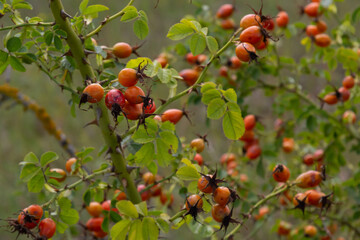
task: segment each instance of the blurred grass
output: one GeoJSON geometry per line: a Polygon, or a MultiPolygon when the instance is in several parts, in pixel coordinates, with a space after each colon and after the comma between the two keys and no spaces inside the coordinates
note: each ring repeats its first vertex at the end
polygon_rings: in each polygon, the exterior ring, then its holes
{"type": "MultiPolygon", "coordinates": [[[[54,138],[46,133],[32,112],[24,112],[21,106],[13,106],[8,102],[0,107],[0,164],[0,188],[3,196],[0,208],[0,219],[6,219],[23,208],[37,201],[36,196],[27,192],[26,185],[19,181],[19,175],[20,169],[18,164],[28,152],[32,151],[38,156],[47,151],[56,151],[61,159],[55,164],[59,167],[64,167],[67,156],[54,138]]],[[[98,129],[94,126],[82,127],[94,118],[92,112],[76,110],[77,116],[75,120],[70,114],[70,107],[67,103],[70,98],[68,93],[62,92],[42,72],[31,66],[26,73],[8,72],[10,84],[21,89],[22,93],[29,96],[45,107],[56,123],[60,126],[77,149],[83,146],[91,146],[99,150],[103,143],[98,129]]],[[[135,1],[136,8],[145,10],[149,18],[150,33],[144,45],[139,51],[141,55],[154,58],[167,46],[174,43],[166,38],[166,34],[170,26],[178,21],[185,15],[194,13],[197,9],[186,0],[160,0],[159,6],[155,9],[156,0],[135,1]]],[[[188,121],[182,120],[177,126],[178,132],[188,138],[193,138],[195,133],[208,134],[211,145],[205,155],[205,161],[216,163],[222,153],[226,151],[230,142],[225,140],[221,131],[221,121],[212,121],[210,126],[205,126],[206,112],[204,107],[189,108],[194,125],[189,126],[188,121]]],[[[132,32],[132,24],[124,24],[116,20],[106,26],[99,36],[95,37],[99,44],[111,46],[118,41],[130,42],[132,45],[141,43],[132,32]]],[[[266,0],[263,11],[270,15],[276,15],[278,4],[288,11],[290,16],[290,21],[302,19],[298,14],[298,7],[306,1],[266,0]]],[[[256,92],[247,101],[252,102],[252,112],[259,114],[266,119],[272,119],[270,109],[272,101],[265,99],[262,92],[256,92]]],[[[279,44],[280,54],[297,57],[303,56],[304,48],[299,44],[300,36],[290,40],[286,39],[279,44]]],[[[34,11],[23,12],[31,16],[39,15],[48,20],[52,20],[48,6],[48,1],[33,0],[29,1],[34,7],[34,11]]],[[[244,14],[251,13],[246,3],[257,9],[260,1],[237,1],[237,11],[234,17],[238,21],[244,14]]],[[[107,14],[115,13],[125,5],[128,1],[111,1],[90,1],[91,4],[100,3],[108,6],[110,10],[107,14]]],[[[348,0],[338,4],[339,16],[343,16],[353,10],[354,5],[359,4],[358,0],[348,0]]],[[[325,81],[313,83],[317,79],[306,76],[304,80],[305,85],[311,85],[315,94],[325,83],[325,81]]],[[[72,1],[64,0],[65,7],[70,15],[74,15],[77,11],[77,7],[80,1],[72,1]]],[[[204,0],[195,2],[207,3],[215,12],[218,6],[229,1],[204,0]]],[[[183,239],[188,232],[187,228],[183,227],[180,234],[174,231],[172,239],[183,239]]],[[[6,233],[5,228],[0,228],[1,239],[15,239],[15,235],[6,233]]],[[[154,94],[155,98],[165,98],[167,94],[155,89],[154,94]]],[[[0,21],[5,26],[11,23],[4,17],[0,21]]],[[[0,76],[0,84],[4,84],[6,73],[0,76]]],[[[340,70],[333,74],[341,79],[343,74],[340,70]]],[[[335,19],[327,19],[329,27],[335,23],[335,19]]],[[[174,206],[174,212],[180,207],[181,203],[179,200],[174,206]]],[[[183,103],[175,103],[171,107],[181,107],[183,103]]],[[[81,77],[77,75],[77,83],[81,82],[81,77]]],[[[197,237],[190,235],[192,240],[197,237]]],[[[1,38],[5,33],[1,33],[1,38]]],[[[184,66],[180,62],[179,66],[184,66]]]]}

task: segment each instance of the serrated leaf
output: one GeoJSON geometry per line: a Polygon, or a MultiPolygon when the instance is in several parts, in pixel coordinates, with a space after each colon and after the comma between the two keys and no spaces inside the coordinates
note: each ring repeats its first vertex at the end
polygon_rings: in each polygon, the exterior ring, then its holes
{"type": "Polygon", "coordinates": [[[176,173],[177,177],[178,177],[183,180],[195,180],[199,179],[200,175],[196,169],[194,167],[190,166],[183,166],[185,167],[181,167],[176,173]]]}
{"type": "Polygon", "coordinates": [[[224,133],[227,138],[232,140],[236,140],[240,138],[244,133],[245,129],[244,127],[244,123],[240,112],[231,111],[227,111],[224,116],[222,124],[224,133]]]}
{"type": "Polygon", "coordinates": [[[147,36],[149,32],[149,30],[147,22],[144,21],[139,19],[134,22],[133,30],[136,36],[141,40],[145,39],[147,36]]]}
{"type": "Polygon", "coordinates": [[[172,77],[172,73],[170,69],[159,69],[157,75],[159,79],[162,83],[166,84],[170,82],[172,77]]]}
{"type": "Polygon", "coordinates": [[[97,13],[103,11],[109,10],[109,8],[103,5],[98,4],[96,5],[91,5],[87,7],[86,8],[83,12],[82,14],[85,15],[91,15],[95,13],[97,13]]]}
{"type": "Polygon", "coordinates": [[[148,214],[147,204],[146,201],[142,201],[144,202],[140,202],[140,203],[135,205],[136,209],[137,209],[138,213],[144,216],[147,216],[148,214]]]}
{"type": "Polygon", "coordinates": [[[139,216],[136,208],[132,202],[127,200],[122,200],[118,202],[117,201],[116,206],[120,213],[133,218],[138,218],[138,216],[139,216]]]}
{"type": "Polygon", "coordinates": [[[221,93],[216,89],[211,89],[207,90],[207,91],[203,93],[201,100],[204,104],[208,105],[211,101],[218,98],[220,99],[221,97],[221,93]]]}
{"type": "Polygon", "coordinates": [[[198,55],[202,53],[205,50],[206,46],[206,40],[203,34],[197,33],[193,35],[190,40],[190,49],[193,55],[198,55]]]}
{"type": "Polygon", "coordinates": [[[136,220],[132,221],[128,235],[128,240],[141,240],[143,239],[142,228],[142,223],[140,219],[134,219],[136,220]]]}
{"type": "Polygon", "coordinates": [[[146,122],[147,129],[145,129],[144,125],[141,125],[137,131],[133,134],[132,138],[135,142],[144,144],[145,143],[151,142],[155,139],[158,128],[157,123],[152,119],[147,119],[146,122]]]}
{"type": "Polygon", "coordinates": [[[172,40],[180,40],[194,33],[194,29],[186,24],[182,23],[178,23],[174,25],[169,29],[167,36],[167,37],[172,40]]]}
{"type": "Polygon", "coordinates": [[[8,57],[9,54],[7,52],[0,50],[0,63],[3,63],[7,61],[8,57]]]}
{"type": "Polygon", "coordinates": [[[155,149],[154,144],[150,142],[143,145],[142,146],[139,151],[136,152],[135,157],[135,162],[140,165],[144,165],[146,166],[152,162],[154,160],[155,156],[155,149]]]}
{"type": "Polygon", "coordinates": [[[143,217],[142,227],[142,231],[143,239],[146,240],[158,240],[159,230],[156,224],[154,219],[150,217],[145,217],[144,219],[143,217]]]}
{"type": "Polygon", "coordinates": [[[201,89],[201,93],[204,93],[208,91],[209,90],[215,89],[216,88],[216,84],[212,82],[207,82],[203,84],[202,83],[201,89]]]}
{"type": "Polygon", "coordinates": [[[212,99],[208,106],[207,111],[207,117],[211,119],[218,119],[222,117],[225,114],[227,106],[224,100],[220,98],[212,99]]]}
{"type": "Polygon", "coordinates": [[[43,154],[42,155],[40,161],[42,167],[43,167],[52,162],[58,159],[59,158],[57,154],[54,152],[47,152],[43,154]]]}
{"type": "Polygon", "coordinates": [[[111,229],[110,234],[112,238],[112,239],[121,240],[125,240],[126,237],[128,232],[129,226],[130,228],[131,220],[129,219],[123,219],[114,225],[111,229]]]}
{"type": "Polygon", "coordinates": [[[63,222],[69,224],[67,225],[72,225],[76,224],[79,220],[79,214],[75,209],[69,208],[65,208],[67,209],[61,209],[60,212],[60,218],[63,222]]]}
{"type": "Polygon", "coordinates": [[[232,88],[230,88],[225,91],[223,93],[224,96],[227,101],[235,103],[237,102],[237,95],[234,89],[232,88]]]}
{"type": "Polygon", "coordinates": [[[169,165],[171,161],[172,157],[170,153],[169,152],[170,149],[167,143],[162,139],[157,138],[156,141],[157,152],[156,157],[160,166],[163,167],[165,167],[169,165]]]}
{"type": "Polygon", "coordinates": [[[217,40],[213,37],[211,36],[207,36],[206,39],[207,46],[209,50],[212,54],[215,54],[218,50],[219,48],[217,40]]]}
{"type": "Polygon", "coordinates": [[[168,144],[169,148],[171,148],[176,154],[178,147],[179,143],[178,139],[176,135],[170,132],[160,132],[160,137],[168,144]]]}
{"type": "Polygon", "coordinates": [[[22,44],[20,38],[16,37],[11,37],[11,39],[10,37],[6,43],[6,47],[9,51],[10,52],[15,52],[19,50],[21,48],[22,44]]]}
{"type": "Polygon", "coordinates": [[[29,193],[30,192],[35,193],[39,193],[42,189],[44,187],[45,181],[43,174],[41,171],[38,171],[38,173],[30,179],[28,183],[27,184],[29,193]]]}

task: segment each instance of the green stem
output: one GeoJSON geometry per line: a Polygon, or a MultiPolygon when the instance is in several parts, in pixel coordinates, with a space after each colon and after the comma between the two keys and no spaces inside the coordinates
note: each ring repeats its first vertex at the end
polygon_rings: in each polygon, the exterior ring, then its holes
{"type": "Polygon", "coordinates": [[[176,219],[181,217],[188,211],[185,209],[183,210],[182,210],[174,215],[174,216],[169,219],[170,222],[172,222],[176,220],[176,219]]]}
{"type": "Polygon", "coordinates": [[[122,10],[115,14],[111,16],[104,19],[98,27],[91,32],[86,35],[85,38],[88,38],[96,34],[101,31],[102,28],[107,24],[113,20],[125,14],[124,10],[125,8],[132,5],[134,1],[135,0],[130,0],[128,4],[122,10]]]}
{"type": "MultiPolygon", "coordinates": [[[[138,203],[142,200],[137,190],[135,183],[131,176],[127,171],[125,159],[119,150],[119,144],[116,136],[113,131],[110,130],[110,124],[108,112],[103,100],[94,106],[94,112],[103,136],[108,147],[109,145],[111,158],[115,167],[116,172],[122,185],[126,189],[126,193],[129,199],[134,203],[138,203]]],[[[51,0],[50,3],[51,10],[56,22],[67,34],[66,40],[70,48],[72,54],[82,75],[83,79],[93,81],[91,82],[96,82],[96,76],[85,55],[82,42],[72,27],[67,17],[64,17],[64,9],[61,0],[51,0]]]]}
{"type": "Polygon", "coordinates": [[[42,205],[43,208],[48,206],[52,204],[58,197],[61,193],[67,190],[73,189],[74,188],[84,182],[95,177],[96,176],[106,173],[111,172],[111,170],[109,167],[108,169],[100,170],[102,171],[95,172],[77,181],[70,185],[68,185],[65,187],[61,189],[57,190],[56,194],[54,194],[52,198],[47,202],[42,205]]]}
{"type": "Polygon", "coordinates": [[[304,101],[310,105],[311,105],[319,111],[321,111],[327,118],[331,120],[337,125],[348,133],[349,135],[358,140],[360,140],[360,137],[356,131],[352,128],[348,128],[344,123],[328,112],[322,109],[312,100],[302,92],[292,88],[283,84],[281,84],[277,86],[269,84],[266,83],[261,81],[261,85],[265,88],[274,89],[283,89],[288,92],[292,93],[296,95],[304,101]]]}
{"type": "Polygon", "coordinates": [[[40,22],[36,23],[24,23],[16,25],[8,26],[0,28],[0,31],[10,30],[23,27],[34,26],[40,27],[51,26],[55,25],[55,23],[53,22],[40,22]]]}
{"type": "MultiPolygon", "coordinates": [[[[154,114],[158,114],[162,112],[168,105],[186,95],[194,89],[199,86],[200,83],[202,83],[210,66],[213,62],[216,59],[229,47],[230,47],[233,42],[236,38],[238,34],[242,31],[242,28],[239,28],[232,36],[223,47],[214,54],[209,60],[207,64],[203,70],[202,71],[196,82],[191,86],[183,91],[174,96],[173,97],[171,93],[168,95],[170,96],[164,104],[162,104],[159,108],[158,107],[154,113],[154,114]]],[[[123,136],[122,134],[122,138],[124,138],[134,132],[136,128],[136,126],[132,126],[123,136]]]]}
{"type": "Polygon", "coordinates": [[[163,182],[169,180],[174,176],[175,176],[176,172],[174,172],[174,173],[167,177],[155,182],[154,183],[147,186],[147,187],[140,191],[140,194],[149,190],[154,186],[163,182]]]}
{"type": "MultiPolygon", "coordinates": [[[[257,202],[255,205],[253,205],[247,213],[246,215],[248,216],[252,216],[251,215],[254,211],[256,209],[260,206],[267,202],[269,200],[275,197],[281,193],[289,189],[296,184],[294,183],[293,183],[286,185],[286,186],[279,189],[274,189],[274,191],[266,196],[266,197],[257,202]]],[[[227,239],[233,235],[238,231],[248,218],[245,218],[242,223],[237,225],[233,230],[224,237],[224,239],[227,239]]]]}

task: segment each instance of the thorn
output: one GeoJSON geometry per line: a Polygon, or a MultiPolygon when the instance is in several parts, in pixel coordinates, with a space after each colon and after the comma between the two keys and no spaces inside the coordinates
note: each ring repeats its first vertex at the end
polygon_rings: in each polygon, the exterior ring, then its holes
{"type": "Polygon", "coordinates": [[[66,18],[70,18],[73,19],[73,17],[68,14],[62,9],[60,11],[60,15],[65,22],[66,18]]]}
{"type": "Polygon", "coordinates": [[[84,125],[83,128],[84,128],[91,125],[95,125],[99,126],[97,119],[94,119],[94,120],[84,125]]]}

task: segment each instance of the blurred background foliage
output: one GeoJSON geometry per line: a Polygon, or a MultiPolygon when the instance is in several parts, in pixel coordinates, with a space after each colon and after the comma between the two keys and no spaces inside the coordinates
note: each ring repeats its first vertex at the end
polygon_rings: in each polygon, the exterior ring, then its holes
{"type": "MultiPolygon", "coordinates": [[[[20,168],[18,164],[28,152],[32,151],[38,156],[47,151],[56,151],[60,156],[61,160],[55,163],[63,168],[68,157],[56,140],[44,130],[34,114],[29,111],[23,111],[23,106],[6,103],[0,109],[0,190],[3,197],[0,206],[0,219],[15,216],[20,209],[32,203],[37,202],[41,203],[45,199],[36,199],[35,194],[27,193],[26,184],[20,182],[19,178],[20,168]]],[[[98,129],[93,126],[83,128],[86,123],[92,120],[93,116],[91,111],[87,112],[76,109],[76,119],[70,115],[69,92],[63,92],[42,73],[34,67],[29,67],[26,73],[15,72],[9,69],[0,76],[0,85],[9,80],[11,85],[19,88],[22,93],[30,97],[46,108],[57,124],[64,132],[76,149],[85,146],[94,147],[96,153],[102,148],[103,140],[98,129]]],[[[215,0],[193,0],[192,5],[186,0],[160,0],[158,7],[154,8],[157,0],[136,0],[134,4],[137,8],[145,10],[149,18],[150,33],[145,42],[139,51],[140,55],[154,59],[168,46],[174,43],[165,37],[169,27],[178,22],[185,15],[196,14],[200,7],[207,8],[215,12],[220,5],[233,1],[215,0]]],[[[189,107],[190,114],[193,123],[191,127],[186,120],[182,120],[177,126],[177,131],[189,140],[195,137],[196,133],[207,134],[210,145],[207,152],[203,154],[205,162],[216,165],[222,153],[226,152],[230,142],[226,140],[221,131],[221,121],[213,121],[206,123],[206,110],[204,104],[201,109],[189,107]]],[[[133,45],[141,43],[132,32],[132,24],[122,23],[118,21],[113,21],[105,27],[101,33],[95,37],[99,44],[110,46],[120,41],[128,42],[133,45]]],[[[262,122],[265,126],[272,127],[275,118],[271,109],[273,98],[265,97],[263,90],[256,90],[246,99],[245,103],[251,103],[251,113],[261,116],[262,122]]],[[[289,13],[291,23],[298,21],[310,22],[304,17],[300,16],[300,10],[299,6],[304,5],[306,1],[272,0],[264,0],[264,14],[274,16],[278,13],[277,7],[280,6],[289,13]]],[[[280,55],[292,57],[297,60],[304,55],[305,47],[299,44],[305,33],[299,32],[290,39],[285,38],[277,43],[280,55]]],[[[39,16],[49,21],[53,21],[47,0],[28,0],[35,8],[31,11],[21,11],[23,16],[39,16]]],[[[326,18],[330,30],[337,21],[354,10],[354,6],[359,5],[359,0],[346,0],[337,4],[338,17],[326,18]]],[[[314,98],[327,83],[323,78],[306,75],[301,81],[304,87],[314,98]]],[[[238,23],[242,16],[251,12],[247,4],[256,9],[260,6],[260,1],[236,0],[236,11],[234,18],[238,23]]],[[[99,20],[120,10],[128,2],[124,0],[90,0],[91,4],[100,3],[108,6],[110,10],[102,14],[99,20]]],[[[76,15],[80,1],[63,0],[65,7],[70,15],[76,15]]],[[[344,75],[344,71],[340,69],[332,73],[334,84],[338,86],[344,75]]],[[[158,98],[166,98],[167,94],[155,87],[152,94],[157,104],[160,104],[158,98]]],[[[183,227],[180,232],[173,232],[172,239],[182,239],[186,236],[187,228],[183,227]]],[[[8,234],[5,228],[0,227],[0,239],[15,239],[15,235],[8,234]]],[[[183,62],[171,62],[179,71],[188,65],[183,62]]],[[[4,16],[0,21],[0,25],[7,26],[12,23],[4,16]]],[[[182,202],[178,201],[173,206],[175,212],[181,208],[182,202]]],[[[94,169],[100,165],[101,161],[92,161],[94,169]]],[[[258,236],[267,236],[269,229],[262,231],[258,236]]],[[[181,107],[185,102],[179,102],[170,107],[181,107]]],[[[81,83],[81,76],[77,72],[78,80],[77,85],[81,83]]],[[[160,172],[167,177],[166,169],[160,172]]],[[[1,40],[4,36],[4,32],[0,32],[1,40]]],[[[184,84],[179,82],[180,88],[184,88],[184,84]]],[[[197,237],[189,233],[193,240],[197,237]]],[[[253,173],[249,172],[250,180],[253,173]]],[[[67,239],[65,234],[62,239],[67,239]]],[[[126,63],[126,59],[121,61],[126,63]]],[[[250,231],[245,229],[241,231],[250,231]]]]}

